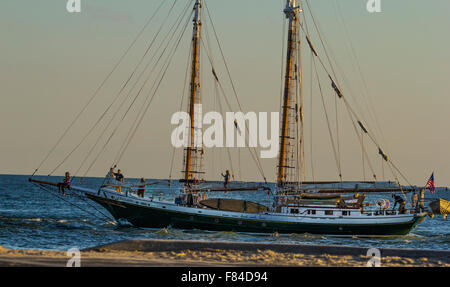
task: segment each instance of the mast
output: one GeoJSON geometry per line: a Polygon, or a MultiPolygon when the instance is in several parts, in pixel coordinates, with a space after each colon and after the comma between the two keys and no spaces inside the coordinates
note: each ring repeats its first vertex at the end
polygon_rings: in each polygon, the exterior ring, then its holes
{"type": "Polygon", "coordinates": [[[198,179],[198,175],[201,174],[201,162],[203,151],[201,140],[201,136],[197,136],[201,130],[201,119],[198,119],[199,109],[201,101],[200,94],[200,58],[201,16],[202,0],[196,0],[194,7],[193,29],[192,46],[191,80],[190,81],[190,95],[188,105],[188,110],[190,118],[188,146],[185,150],[184,165],[184,176],[185,184],[188,185],[198,179]],[[200,138],[200,142],[198,142],[199,138],[200,138]]]}
{"type": "Polygon", "coordinates": [[[286,64],[283,99],[281,109],[281,114],[280,149],[278,162],[277,181],[277,185],[281,187],[297,181],[298,165],[295,153],[297,144],[296,122],[298,119],[298,106],[296,102],[296,88],[298,71],[297,62],[297,46],[298,18],[299,7],[297,5],[297,0],[287,0],[284,12],[288,21],[288,38],[286,58],[286,64]]]}

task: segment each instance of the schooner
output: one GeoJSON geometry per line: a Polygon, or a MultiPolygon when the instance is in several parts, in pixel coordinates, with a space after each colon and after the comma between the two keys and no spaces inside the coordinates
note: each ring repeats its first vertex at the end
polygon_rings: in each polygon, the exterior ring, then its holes
{"type": "MultiPolygon", "coordinates": [[[[265,233],[299,233],[357,235],[406,235],[427,216],[422,210],[414,208],[402,210],[389,209],[384,200],[380,207],[370,208],[375,204],[365,203],[365,195],[343,196],[343,192],[355,189],[351,188],[334,187],[329,189],[342,194],[324,194],[320,187],[308,188],[305,179],[304,116],[302,66],[300,56],[303,43],[301,35],[305,37],[313,58],[319,56],[307,32],[307,28],[299,16],[303,11],[302,0],[287,0],[284,12],[287,23],[287,38],[280,121],[279,154],[276,169],[276,184],[272,204],[268,206],[251,201],[226,198],[208,197],[212,192],[269,191],[269,186],[262,184],[252,186],[234,186],[230,188],[212,188],[203,186],[203,163],[204,148],[196,143],[196,132],[200,128],[196,109],[201,102],[200,56],[202,51],[202,12],[204,0],[195,0],[193,8],[193,30],[191,42],[189,93],[187,111],[190,117],[188,146],[184,148],[182,187],[174,201],[145,197],[139,197],[135,195],[136,186],[118,183],[109,179],[98,189],[93,189],[72,183],[68,190],[82,195],[104,207],[117,220],[126,220],[137,227],[159,228],[170,227],[184,229],[195,229],[265,233]]],[[[338,98],[346,100],[335,78],[328,73],[332,87],[338,98]]],[[[31,176],[30,181],[39,185],[59,187],[57,183],[39,180],[31,176]]],[[[369,133],[361,120],[356,121],[364,133],[369,133]]],[[[390,161],[380,147],[379,152],[385,161],[390,161]]],[[[217,80],[217,74],[213,68],[212,74],[217,80]]]]}

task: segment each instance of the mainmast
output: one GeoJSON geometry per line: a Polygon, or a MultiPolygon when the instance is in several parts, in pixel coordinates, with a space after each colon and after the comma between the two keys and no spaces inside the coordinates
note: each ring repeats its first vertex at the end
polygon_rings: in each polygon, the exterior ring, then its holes
{"type": "Polygon", "coordinates": [[[193,31],[192,44],[192,57],[191,70],[190,95],[188,105],[188,110],[190,118],[188,146],[185,150],[184,165],[184,176],[185,184],[189,185],[196,182],[198,179],[198,175],[203,173],[201,163],[203,152],[203,148],[201,138],[201,119],[198,118],[201,101],[200,94],[201,85],[200,82],[200,61],[201,23],[201,9],[202,7],[201,0],[196,0],[194,7],[193,31]]]}
{"type": "Polygon", "coordinates": [[[280,149],[277,176],[277,185],[281,187],[298,181],[298,160],[296,155],[297,137],[296,126],[298,119],[298,107],[296,99],[297,89],[296,90],[297,78],[299,73],[297,65],[298,35],[298,17],[299,8],[297,5],[297,0],[287,0],[284,12],[288,21],[288,38],[286,60],[286,64],[283,99],[281,109],[282,116],[280,120],[281,124],[280,139],[280,149]]]}

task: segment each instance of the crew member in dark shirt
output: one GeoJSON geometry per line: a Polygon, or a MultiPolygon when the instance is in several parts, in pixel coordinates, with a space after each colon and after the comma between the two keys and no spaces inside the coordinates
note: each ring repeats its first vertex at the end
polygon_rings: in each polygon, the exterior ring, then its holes
{"type": "Polygon", "coordinates": [[[120,168],[117,173],[114,173],[115,179],[120,182],[123,183],[124,181],[124,175],[122,174],[120,168]]]}
{"type": "Polygon", "coordinates": [[[393,209],[395,209],[396,205],[399,204],[399,211],[400,213],[404,213],[405,209],[405,200],[400,196],[393,194],[392,196],[394,199],[394,204],[393,209]]]}

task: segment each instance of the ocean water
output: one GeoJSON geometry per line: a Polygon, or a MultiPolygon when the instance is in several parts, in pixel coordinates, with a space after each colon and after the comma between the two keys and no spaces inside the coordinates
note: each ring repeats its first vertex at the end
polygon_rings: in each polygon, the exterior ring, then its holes
{"type": "MultiPolygon", "coordinates": [[[[75,247],[81,249],[128,239],[144,238],[149,239],[207,240],[228,241],[282,243],[323,244],[358,246],[446,250],[450,250],[450,220],[444,221],[440,215],[432,219],[428,218],[407,236],[380,238],[341,237],[322,235],[300,234],[263,234],[228,232],[216,232],[197,230],[182,230],[169,228],[157,229],[136,228],[128,224],[117,224],[107,212],[99,205],[85,199],[73,196],[66,196],[63,201],[53,192],[42,189],[35,185],[28,182],[28,176],[14,175],[0,175],[0,245],[6,248],[39,249],[48,250],[65,250],[75,247]]],[[[86,186],[97,188],[102,184],[103,179],[89,178],[84,181],[86,186]]],[[[265,194],[248,193],[242,198],[256,198],[263,203],[268,200],[265,194]]],[[[440,197],[450,200],[450,191],[440,191],[433,197],[440,197]]],[[[173,196],[172,192],[155,191],[153,196],[162,196],[168,198],[173,196]]],[[[379,197],[390,198],[386,195],[371,195],[368,200],[379,197]]],[[[62,178],[51,178],[50,181],[60,181],[62,178]]],[[[427,197],[432,197],[428,192],[427,197]]]]}

